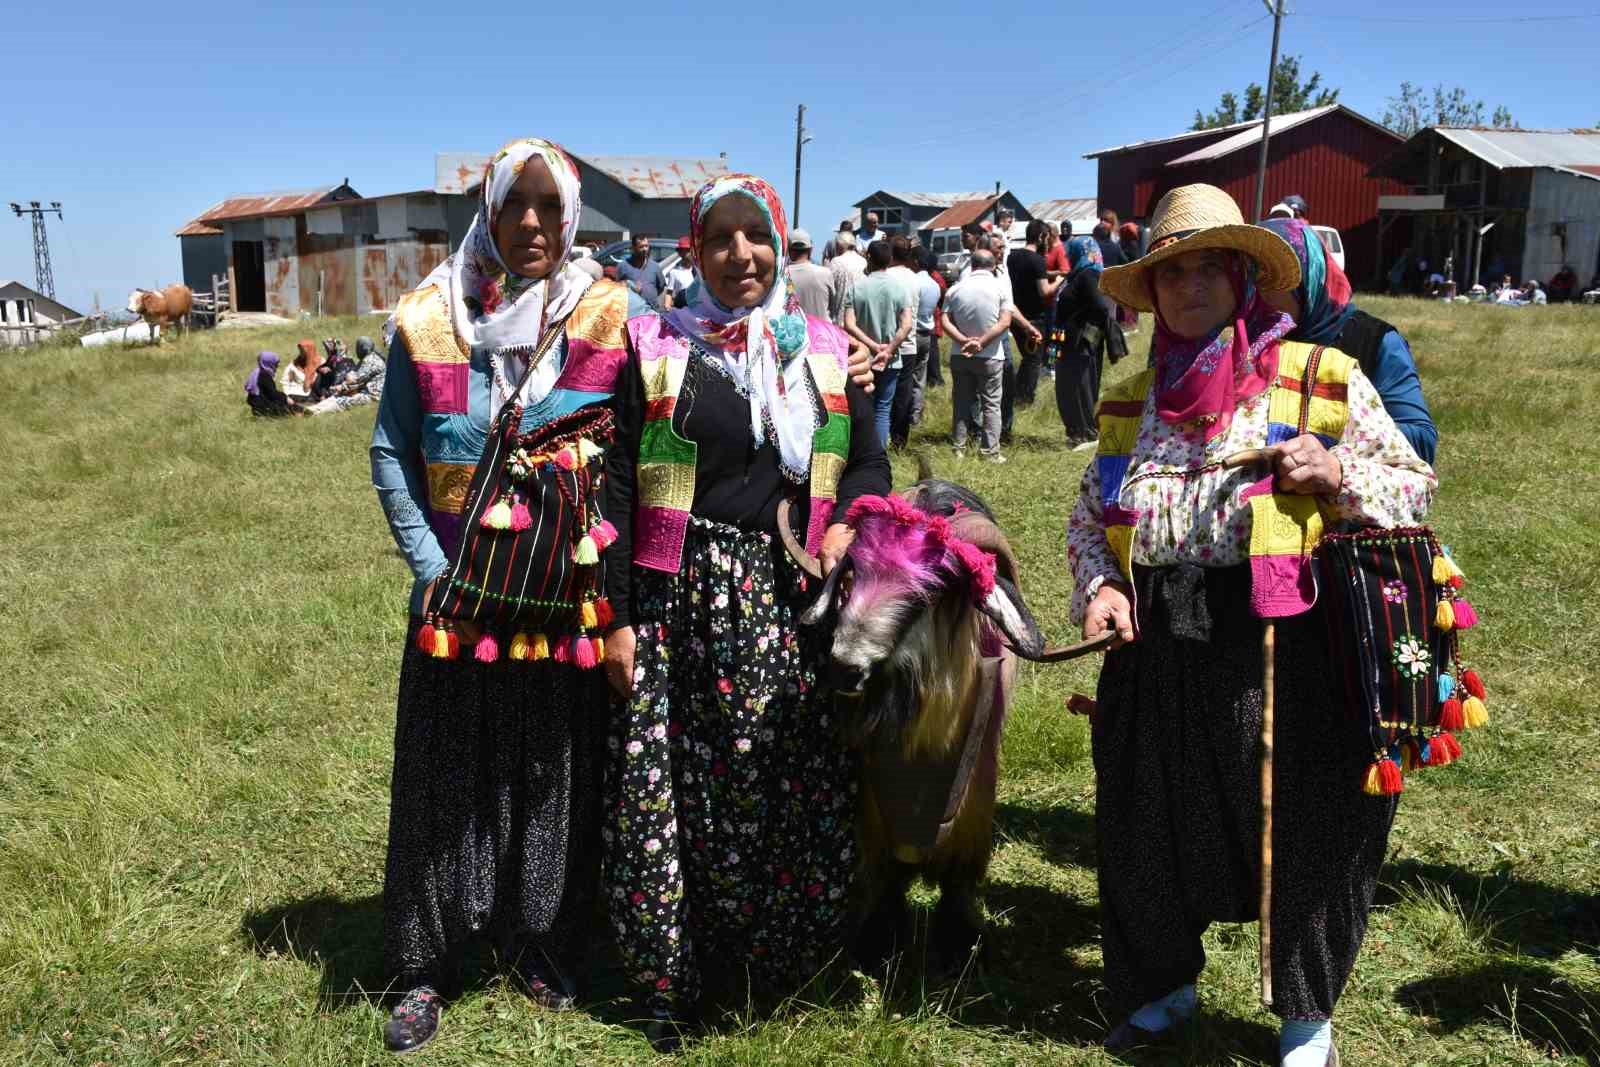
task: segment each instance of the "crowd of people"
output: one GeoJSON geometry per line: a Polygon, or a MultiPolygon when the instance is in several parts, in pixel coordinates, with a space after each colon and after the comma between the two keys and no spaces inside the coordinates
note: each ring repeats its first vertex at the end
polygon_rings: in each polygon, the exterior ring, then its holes
{"type": "MultiPolygon", "coordinates": [[[[719,176],[693,198],[679,266],[653,270],[647,240],[613,282],[570,258],[582,205],[578,168],[557,144],[525,138],[492,156],[464,243],[395,310],[371,447],[373,485],[413,579],[400,675],[384,895],[384,955],[401,995],[383,1030],[388,1048],[407,1053],[433,1038],[469,943],[485,935],[533,1003],[555,1011],[575,1007],[598,936],[615,942],[656,1051],[673,1052],[738,974],[764,995],[784,996],[844,954],[850,932],[859,755],[838,731],[824,673],[829,637],[798,621],[815,591],[781,544],[788,532],[830,573],[848,554],[852,502],[891,491],[888,449],[906,443],[932,384],[952,387],[951,445],[1000,463],[1010,419],[1051,376],[1067,443],[1094,450],[1067,528],[1073,599],[1062,607],[1089,638],[1110,634],[1093,731],[1105,983],[1118,1012],[1108,1047],[1164,1041],[1194,1015],[1207,924],[1252,920],[1260,858],[1247,847],[1259,813],[1252,754],[1264,696],[1251,527],[1264,491],[1290,515],[1311,498],[1331,522],[1417,525],[1433,496],[1436,436],[1406,342],[1392,326],[1355,308],[1344,275],[1300,218],[1246,225],[1221,189],[1191,185],[1162,198],[1146,231],[1108,216],[1078,236],[1034,221],[1011,248],[1006,215],[962,233],[971,260],[950,285],[910,237],[885,233],[875,215],[833,234],[816,264],[810,234],[788,227],[778,193],[759,177],[719,176]],[[528,641],[437,612],[458,575],[485,437],[506,412],[520,441],[577,414],[605,411],[615,432],[598,453],[601,602],[584,601],[585,638],[538,653],[528,641]],[[1274,390],[1319,359],[1335,411],[1308,434],[1278,425],[1274,390]],[[1149,367],[1103,391],[1103,363],[1121,357],[1141,312],[1153,316],[1149,367]],[[1265,483],[1214,461],[1228,452],[1269,446],[1272,471],[1265,483]],[[799,526],[779,530],[786,503],[799,526]]],[[[1320,605],[1279,621],[1278,698],[1302,710],[1281,736],[1273,955],[1285,1067],[1336,1064],[1330,1019],[1358,955],[1396,801],[1350,788],[1365,736],[1329,734],[1345,714],[1320,605]]],[[[288,388],[316,390],[319,366],[276,380],[277,356],[264,352],[246,384],[253,408],[294,409],[288,388]]],[[[363,362],[319,403],[368,395],[373,347],[357,343],[363,362]]]]}
{"type": "Polygon", "coordinates": [[[262,351],[244,381],[247,403],[253,415],[267,417],[328,414],[376,403],[381,398],[387,369],[386,359],[370,337],[357,338],[355,358],[350,357],[343,341],[334,337],[323,340],[321,352],[313,340],[298,341],[295,358],[279,373],[280,358],[275,352],[262,351]]]}

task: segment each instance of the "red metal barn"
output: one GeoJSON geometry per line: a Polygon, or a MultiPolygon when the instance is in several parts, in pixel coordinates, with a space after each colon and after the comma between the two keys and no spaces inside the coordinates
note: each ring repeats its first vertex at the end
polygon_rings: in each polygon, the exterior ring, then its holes
{"type": "MultiPolygon", "coordinates": [[[[1272,117],[1263,211],[1288,194],[1300,194],[1310,204],[1310,222],[1339,229],[1345,245],[1347,270],[1357,286],[1380,287],[1373,268],[1377,249],[1378,197],[1407,192],[1399,181],[1368,175],[1404,142],[1404,138],[1341,104],[1272,117]]],[[[1256,121],[1101,150],[1085,156],[1099,161],[1098,202],[1101,209],[1112,208],[1124,219],[1147,220],[1159,198],[1174,187],[1199,181],[1219,186],[1233,196],[1247,220],[1253,215],[1261,123],[1256,121]]]]}

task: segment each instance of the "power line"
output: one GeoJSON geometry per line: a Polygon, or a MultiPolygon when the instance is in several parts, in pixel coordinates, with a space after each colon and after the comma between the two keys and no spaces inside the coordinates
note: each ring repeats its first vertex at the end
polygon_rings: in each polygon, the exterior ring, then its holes
{"type": "MultiPolygon", "coordinates": [[[[1293,12],[1285,16],[1292,18],[1311,18],[1371,22],[1438,25],[1438,18],[1391,16],[1372,16],[1341,13],[1293,12]]],[[[1527,23],[1569,21],[1600,18],[1600,12],[1558,15],[1475,18],[1463,25],[1527,23]]]]}

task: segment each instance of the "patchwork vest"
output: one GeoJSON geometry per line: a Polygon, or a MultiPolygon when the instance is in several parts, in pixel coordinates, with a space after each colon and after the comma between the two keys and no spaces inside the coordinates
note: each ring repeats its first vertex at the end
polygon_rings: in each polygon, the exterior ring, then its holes
{"type": "MultiPolygon", "coordinates": [[[[626,325],[639,359],[646,404],[639,452],[634,538],[634,563],[657,571],[678,571],[696,484],[697,445],[676,433],[673,416],[690,356],[689,339],[659,316],[652,314],[631,318],[626,325]]],[[[805,546],[814,554],[831,519],[838,486],[849,453],[850,419],[846,395],[848,343],[842,331],[828,322],[807,316],[809,351],[804,358],[823,405],[825,420],[813,437],[809,484],[810,509],[805,546]]]]}
{"type": "MultiPolygon", "coordinates": [[[[447,295],[439,286],[427,286],[402,296],[395,311],[396,331],[411,357],[423,420],[423,448],[430,524],[448,556],[458,543],[466,496],[483,443],[483,430],[470,426],[469,395],[474,391],[470,363],[471,353],[452,328],[447,295]]],[[[597,280],[584,293],[564,326],[565,360],[561,374],[548,395],[524,411],[521,427],[525,432],[549,420],[610,398],[627,357],[624,330],[628,312],[628,289],[610,280],[597,280]]],[[[492,419],[496,402],[491,383],[486,380],[477,385],[488,397],[484,420],[492,419]]]]}
{"type": "MultiPolygon", "coordinates": [[[[1275,492],[1270,474],[1245,492],[1251,515],[1250,559],[1253,609],[1262,618],[1297,615],[1315,604],[1316,592],[1310,556],[1327,528],[1319,497],[1275,492]]],[[[1107,389],[1097,410],[1099,445],[1096,460],[1101,486],[1102,516],[1108,542],[1126,579],[1132,581],[1132,549],[1139,513],[1121,506],[1120,496],[1155,376],[1153,367],[1107,389]]],[[[1347,384],[1355,361],[1334,349],[1322,350],[1307,410],[1307,429],[1329,447],[1341,439],[1348,419],[1347,384]]],[[[1263,445],[1277,444],[1297,436],[1303,397],[1303,380],[1313,346],[1297,342],[1280,343],[1278,376],[1269,391],[1268,430],[1263,445]]]]}

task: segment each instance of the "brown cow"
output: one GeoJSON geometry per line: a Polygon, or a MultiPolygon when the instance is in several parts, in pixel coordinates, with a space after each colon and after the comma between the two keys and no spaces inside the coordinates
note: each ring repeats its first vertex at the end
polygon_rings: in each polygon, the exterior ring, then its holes
{"type": "Polygon", "coordinates": [[[128,303],[128,310],[139,315],[150,327],[152,345],[159,343],[161,326],[176,325],[181,333],[187,329],[192,303],[192,292],[186,285],[174,284],[159,290],[134,289],[130,295],[128,303]]]}

